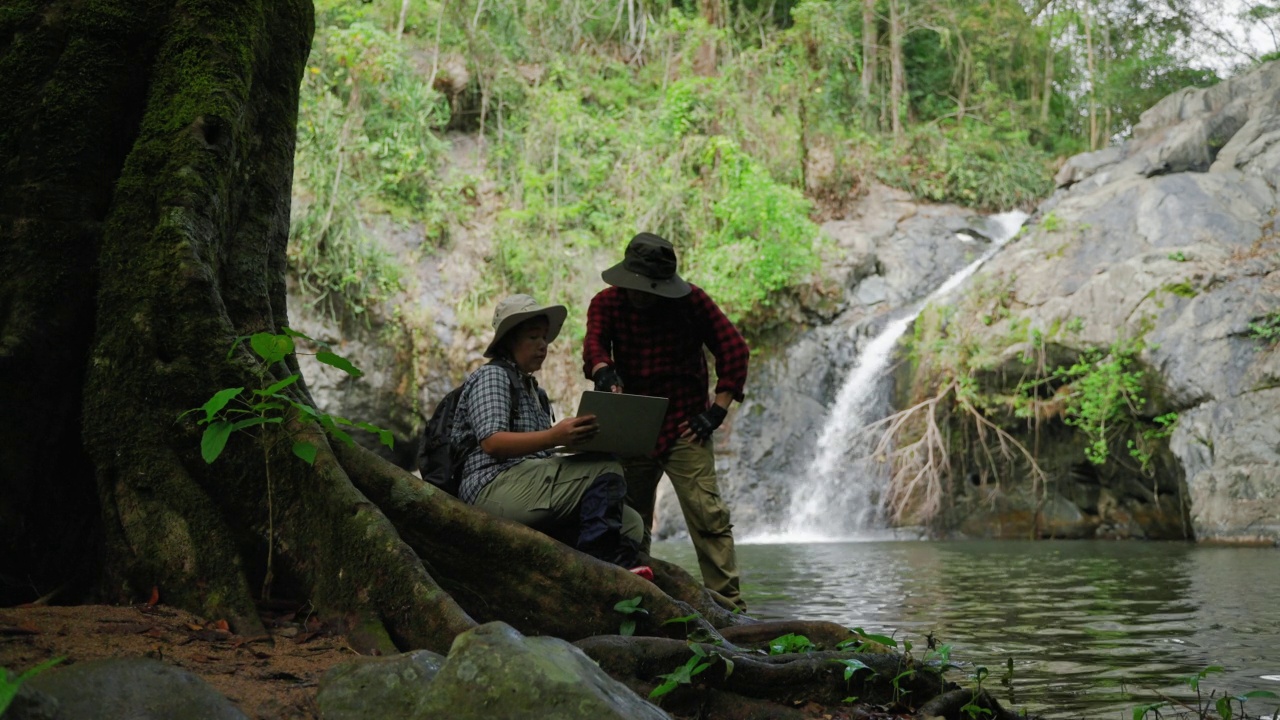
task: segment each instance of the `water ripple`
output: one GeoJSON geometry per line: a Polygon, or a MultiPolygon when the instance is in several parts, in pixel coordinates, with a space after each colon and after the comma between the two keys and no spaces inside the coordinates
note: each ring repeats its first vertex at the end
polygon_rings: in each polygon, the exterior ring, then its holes
{"type": "MultiPolygon", "coordinates": [[[[1013,688],[986,683],[1007,706],[1042,714],[1046,718],[1130,718],[1134,706],[1160,700],[1162,694],[1194,703],[1186,678],[1213,664],[1227,669],[1202,681],[1202,690],[1234,693],[1280,689],[1280,565],[1280,553],[1270,549],[1215,548],[1176,543],[1035,542],[966,542],[946,543],[873,541],[806,544],[778,540],[769,544],[738,545],[744,592],[755,615],[767,619],[797,618],[824,619],[921,643],[927,632],[953,647],[953,657],[966,663],[967,672],[983,664],[999,677],[1011,657],[1014,663],[1013,688]]],[[[656,543],[655,554],[697,572],[693,553],[687,542],[656,543]]],[[[1251,715],[1280,709],[1275,701],[1254,698],[1247,706],[1251,715]]],[[[964,671],[953,671],[952,680],[965,683],[964,671]]]]}

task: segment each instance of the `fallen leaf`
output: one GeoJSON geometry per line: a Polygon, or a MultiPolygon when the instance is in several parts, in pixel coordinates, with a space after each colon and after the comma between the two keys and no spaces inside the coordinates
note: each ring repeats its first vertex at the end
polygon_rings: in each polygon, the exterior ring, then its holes
{"type": "Polygon", "coordinates": [[[189,630],[194,631],[200,631],[204,629],[202,625],[188,623],[187,626],[189,630]]]}
{"type": "Polygon", "coordinates": [[[225,619],[220,619],[213,623],[213,628],[220,630],[229,632],[229,625],[225,619]]]}
{"type": "Polygon", "coordinates": [[[158,586],[153,586],[150,597],[146,605],[149,607],[153,607],[158,603],[160,598],[159,593],[158,586]]]}

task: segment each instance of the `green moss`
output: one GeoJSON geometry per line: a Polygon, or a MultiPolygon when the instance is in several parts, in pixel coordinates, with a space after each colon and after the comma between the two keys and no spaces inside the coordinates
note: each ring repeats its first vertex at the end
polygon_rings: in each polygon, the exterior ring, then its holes
{"type": "Polygon", "coordinates": [[[1166,292],[1185,298],[1195,298],[1200,292],[1188,282],[1184,281],[1183,282],[1166,284],[1161,289],[1166,292]]]}

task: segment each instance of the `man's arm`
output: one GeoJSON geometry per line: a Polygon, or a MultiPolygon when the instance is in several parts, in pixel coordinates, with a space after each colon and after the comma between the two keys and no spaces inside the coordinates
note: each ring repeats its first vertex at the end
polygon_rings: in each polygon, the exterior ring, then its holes
{"type": "MultiPolygon", "coordinates": [[[[705,291],[695,287],[691,299],[699,321],[697,325],[703,329],[703,343],[711,352],[715,360],[717,382],[715,387],[716,404],[721,404],[721,396],[727,394],[730,400],[744,401],[749,359],[749,349],[743,336],[705,291]]],[[[722,406],[727,409],[729,402],[724,402],[722,406]]]]}
{"type": "Polygon", "coordinates": [[[603,292],[597,294],[592,300],[588,308],[586,330],[583,347],[583,366],[585,376],[595,381],[597,390],[622,392],[622,381],[613,367],[612,348],[612,329],[610,300],[603,292]]]}

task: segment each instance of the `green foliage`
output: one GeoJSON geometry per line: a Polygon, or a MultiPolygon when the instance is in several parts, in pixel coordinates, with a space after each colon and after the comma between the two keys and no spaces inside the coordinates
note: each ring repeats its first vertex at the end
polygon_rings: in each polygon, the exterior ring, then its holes
{"type": "Polygon", "coordinates": [[[871,642],[887,648],[897,648],[899,643],[891,637],[877,634],[868,633],[860,627],[849,628],[855,636],[837,644],[836,649],[841,650],[849,649],[855,652],[864,651],[871,642]]]}
{"type": "Polygon", "coordinates": [[[360,314],[402,287],[398,263],[370,239],[367,227],[373,212],[385,212],[422,225],[426,239],[438,245],[445,240],[447,224],[464,207],[458,187],[444,184],[439,177],[446,145],[437,134],[449,120],[448,103],[420,77],[410,60],[409,48],[380,28],[364,20],[339,13],[337,24],[318,27],[301,88],[294,186],[296,202],[288,254],[295,275],[331,315],[360,314]]]}
{"type": "MultiPolygon", "coordinates": [[[[1274,699],[1280,696],[1271,691],[1259,690],[1250,691],[1235,695],[1224,695],[1214,700],[1214,692],[1205,697],[1201,690],[1201,682],[1209,675],[1226,671],[1222,666],[1213,665],[1206,667],[1184,679],[1184,683],[1196,693],[1196,707],[1181,704],[1195,713],[1195,717],[1205,720],[1213,716],[1214,711],[1218,720],[1233,720],[1238,717],[1243,720],[1247,717],[1244,711],[1246,701],[1253,698],[1265,698],[1274,699]]],[[[1166,700],[1137,706],[1132,711],[1132,720],[1143,720],[1149,714],[1158,719],[1162,716],[1160,709],[1174,705],[1171,701],[1166,700]]]]}
{"type": "Polygon", "coordinates": [[[769,642],[769,655],[775,655],[793,653],[802,653],[814,651],[818,648],[805,636],[792,633],[787,634],[774,639],[769,642]]]}
{"type": "MultiPolygon", "coordinates": [[[[196,424],[205,426],[201,441],[201,454],[206,463],[212,464],[222,453],[232,433],[264,425],[282,425],[286,412],[295,411],[306,421],[317,422],[336,438],[348,444],[354,443],[354,438],[337,426],[358,427],[378,435],[380,441],[390,449],[395,441],[389,431],[366,422],[356,422],[321,412],[309,404],[299,401],[288,391],[300,378],[300,374],[289,372],[283,379],[249,392],[243,387],[227,388],[218,391],[200,407],[182,413],[179,419],[193,413],[204,413],[196,424]]],[[[304,339],[321,347],[327,346],[289,328],[283,328],[282,334],[262,333],[239,337],[234,340],[228,353],[229,358],[246,339],[253,351],[263,362],[257,366],[260,380],[266,384],[272,366],[288,369],[282,361],[296,351],[294,338],[304,339]]],[[[363,373],[346,359],[327,350],[317,352],[318,360],[347,372],[351,377],[360,377],[363,373]]],[[[318,450],[311,442],[292,440],[292,453],[309,464],[314,462],[318,450]]]]}
{"type": "Polygon", "coordinates": [[[1197,296],[1199,292],[1195,287],[1188,282],[1184,281],[1183,282],[1166,284],[1161,289],[1182,298],[1193,298],[1197,296]]]}
{"type": "Polygon", "coordinates": [[[6,668],[0,667],[0,716],[2,716],[13,701],[24,682],[34,676],[49,669],[65,660],[65,657],[56,657],[45,661],[17,675],[12,674],[6,668]]]}
{"type": "Polygon", "coordinates": [[[1183,262],[1187,261],[1187,257],[1183,251],[1175,251],[1175,252],[1168,254],[1167,258],[1174,261],[1179,262],[1183,262]]]}
{"type": "Polygon", "coordinates": [[[1141,347],[1140,343],[1119,343],[1106,352],[1098,351],[1087,353],[1072,366],[1055,368],[1051,377],[1068,385],[1070,389],[1065,413],[1065,423],[1075,427],[1085,435],[1088,443],[1085,449],[1086,458],[1095,465],[1103,465],[1110,455],[1110,443],[1118,431],[1130,425],[1144,404],[1142,379],[1144,372],[1133,369],[1134,360],[1141,347]]]}
{"type": "Polygon", "coordinates": [[[1280,309],[1269,313],[1255,321],[1248,323],[1248,336],[1253,339],[1261,341],[1266,346],[1274,345],[1280,338],[1280,309]]]}
{"type": "Polygon", "coordinates": [[[650,700],[662,697],[681,685],[692,685],[694,677],[700,674],[709,668],[718,660],[725,665],[725,679],[732,675],[734,664],[732,660],[717,653],[710,653],[697,643],[689,643],[688,647],[692,653],[691,657],[682,665],[669,673],[658,676],[664,680],[649,693],[650,700]]]}
{"type": "Polygon", "coordinates": [[[639,607],[644,596],[637,596],[630,599],[620,601],[614,605],[614,610],[624,616],[619,632],[620,635],[629,637],[633,635],[636,627],[636,616],[645,616],[649,615],[649,610],[639,607]]]}
{"type": "Polygon", "coordinates": [[[889,150],[901,159],[896,163],[886,162],[878,175],[886,183],[909,190],[918,197],[939,202],[950,202],[973,207],[1000,210],[1028,204],[1048,194],[1052,187],[1049,156],[1027,145],[1026,132],[1012,129],[1000,131],[983,124],[965,123],[945,129],[931,125],[914,128],[909,132],[904,152],[889,150]]]}

